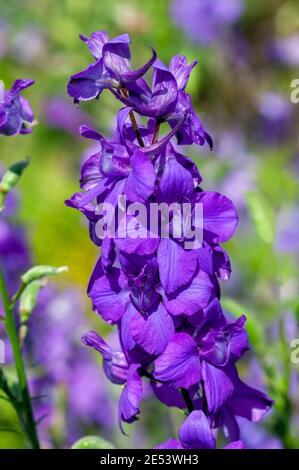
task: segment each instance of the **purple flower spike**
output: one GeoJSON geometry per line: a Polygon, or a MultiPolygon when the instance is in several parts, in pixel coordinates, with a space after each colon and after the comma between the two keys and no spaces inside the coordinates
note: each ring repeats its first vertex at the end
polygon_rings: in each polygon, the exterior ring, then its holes
{"type": "MultiPolygon", "coordinates": [[[[125,106],[117,113],[116,128],[110,139],[86,125],[80,127],[83,136],[94,141],[94,153],[82,165],[80,183],[82,192],[74,195],[66,204],[82,211],[89,223],[90,238],[102,251],[90,280],[87,292],[95,311],[105,321],[117,327],[122,351],[112,350],[101,337],[92,331],[84,335],[83,342],[101,353],[105,373],[112,382],[124,385],[119,401],[118,418],[121,431],[124,422],[133,423],[139,415],[142,396],[142,379],[149,381],[155,397],[164,405],[182,410],[187,416],[178,433],[178,439],[171,438],[155,447],[159,449],[216,449],[218,430],[222,429],[227,440],[224,449],[244,449],[237,420],[239,416],[257,423],[274,404],[267,395],[248,386],[238,378],[237,363],[249,348],[248,339],[245,329],[246,317],[242,315],[233,321],[228,320],[222,310],[220,300],[221,294],[219,280],[228,280],[231,273],[230,258],[222,245],[233,236],[238,224],[238,214],[231,200],[217,192],[204,191],[201,187],[202,178],[194,162],[174,148],[172,138],[180,145],[207,144],[212,150],[213,142],[193,107],[191,96],[186,93],[189,77],[197,62],[189,64],[185,56],[177,55],[172,58],[168,67],[153,55],[149,62],[135,72],[130,69],[130,38],[125,34],[110,40],[106,32],[94,32],[90,38],[81,36],[96,61],[86,69],[70,78],[68,93],[79,101],[97,98],[105,87],[125,106]],[[100,210],[104,203],[115,211],[111,226],[100,210]],[[147,82],[144,75],[151,66],[153,70],[151,87],[147,82]],[[108,227],[108,236],[97,231],[99,222],[108,227]],[[171,130],[160,137],[162,123],[167,123],[171,130]]],[[[215,7],[202,0],[215,15],[215,20],[224,19],[223,0],[215,1],[215,7]]]]}

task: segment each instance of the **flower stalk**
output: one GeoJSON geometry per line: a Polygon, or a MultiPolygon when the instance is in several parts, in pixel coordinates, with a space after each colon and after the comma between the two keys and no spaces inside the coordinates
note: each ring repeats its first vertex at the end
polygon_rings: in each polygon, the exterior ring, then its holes
{"type": "Polygon", "coordinates": [[[18,415],[22,417],[22,422],[26,436],[30,444],[33,449],[38,449],[40,448],[38,436],[32,408],[25,366],[22,355],[19,339],[18,331],[14,316],[14,308],[18,298],[17,296],[10,302],[2,270],[0,268],[0,289],[5,315],[5,319],[4,321],[9,339],[12,347],[14,359],[18,380],[18,385],[21,401],[17,410],[18,415]]]}

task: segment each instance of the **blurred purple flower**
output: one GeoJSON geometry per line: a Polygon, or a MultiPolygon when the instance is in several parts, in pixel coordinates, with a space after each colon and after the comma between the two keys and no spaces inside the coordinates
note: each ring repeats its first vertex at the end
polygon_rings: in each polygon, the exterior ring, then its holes
{"type": "Polygon", "coordinates": [[[249,423],[246,419],[238,418],[238,423],[240,428],[241,434],[241,438],[244,442],[247,449],[283,449],[284,447],[280,439],[270,434],[266,429],[259,425],[253,423],[249,423]]]}
{"type": "Polygon", "coordinates": [[[271,48],[271,55],[279,61],[284,64],[290,67],[294,67],[294,68],[299,66],[299,34],[295,34],[293,35],[276,39],[271,48]]]}
{"type": "Polygon", "coordinates": [[[176,24],[181,27],[189,38],[196,43],[203,45],[212,43],[221,38],[227,29],[236,22],[238,21],[243,11],[244,5],[242,0],[173,0],[171,9],[173,18],[176,24]]]}
{"type": "Polygon", "coordinates": [[[86,124],[91,125],[92,121],[91,117],[86,113],[81,110],[76,109],[68,100],[63,97],[59,96],[53,96],[46,100],[43,105],[43,111],[44,119],[47,125],[55,129],[63,130],[68,133],[78,138],[78,132],[79,128],[83,123],[86,124]]]}
{"type": "Polygon", "coordinates": [[[8,52],[9,48],[9,40],[8,40],[10,36],[10,27],[8,23],[4,19],[0,18],[0,58],[2,58],[6,56],[8,52]]]}
{"type": "Polygon", "coordinates": [[[17,32],[13,37],[12,52],[18,61],[22,63],[29,64],[33,64],[37,63],[42,60],[45,55],[46,43],[45,36],[42,30],[36,26],[29,26],[17,32]]]}
{"type": "Polygon", "coordinates": [[[275,92],[268,91],[261,95],[258,104],[258,110],[261,118],[261,122],[259,122],[259,127],[258,132],[265,142],[274,142],[279,141],[283,138],[285,138],[292,120],[292,106],[288,97],[287,97],[275,92]]]}
{"type": "Polygon", "coordinates": [[[284,253],[299,253],[299,207],[293,206],[285,209],[278,214],[276,225],[276,236],[275,247],[277,252],[284,253]]]}

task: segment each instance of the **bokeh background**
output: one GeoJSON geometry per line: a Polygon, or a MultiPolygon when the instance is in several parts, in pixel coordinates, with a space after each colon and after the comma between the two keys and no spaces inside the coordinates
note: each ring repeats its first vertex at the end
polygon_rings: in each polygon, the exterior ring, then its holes
{"type": "MultiPolygon", "coordinates": [[[[299,106],[290,102],[291,81],[299,77],[299,13],[297,0],[130,0],[41,0],[0,0],[0,77],[9,88],[15,78],[31,77],[37,84],[26,92],[39,122],[31,135],[0,139],[1,168],[25,157],[30,157],[30,165],[20,182],[17,196],[19,208],[10,221],[23,227],[22,237],[29,247],[31,259],[40,264],[67,265],[70,271],[53,282],[42,299],[36,317],[37,335],[43,338],[40,345],[31,345],[32,388],[43,377],[42,388],[51,399],[44,398],[45,418],[41,423],[44,445],[50,447],[69,446],[77,438],[87,433],[100,434],[121,447],[151,447],[175,432],[177,416],[157,404],[148,393],[139,422],[130,431],[130,437],[120,437],[116,417],[116,400],[120,389],[108,385],[100,369],[99,360],[80,345],[80,331],[91,326],[100,332],[111,335],[107,327],[92,313],[85,292],[89,276],[98,254],[91,242],[82,216],[64,205],[64,200],[77,190],[80,163],[93,150],[78,135],[78,125],[88,122],[109,136],[114,126],[116,102],[104,92],[100,100],[81,104],[78,111],[66,93],[66,83],[70,75],[86,67],[90,60],[88,51],[77,35],[105,29],[111,37],[128,31],[132,40],[132,60],[134,68],[145,62],[150,54],[149,46],[155,47],[161,60],[168,63],[172,56],[179,53],[199,62],[191,77],[188,90],[205,125],[214,140],[213,153],[206,148],[185,148],[185,152],[196,161],[203,177],[205,189],[223,192],[233,200],[239,210],[240,224],[235,237],[226,247],[231,257],[233,272],[230,281],[223,283],[223,305],[230,316],[246,313],[252,350],[243,361],[241,373],[252,384],[266,389],[276,402],[273,412],[259,425],[242,423],[243,437],[249,447],[299,447],[299,416],[298,365],[291,363],[290,341],[298,337],[299,303],[299,212],[298,201],[299,159],[299,106]],[[62,346],[54,353],[49,355],[57,342],[62,346]],[[80,379],[81,369],[91,369],[80,379]],[[73,364],[72,354],[81,359],[73,364]]],[[[0,399],[0,447],[22,447],[24,443],[18,431],[15,417],[9,405],[0,399]]]]}

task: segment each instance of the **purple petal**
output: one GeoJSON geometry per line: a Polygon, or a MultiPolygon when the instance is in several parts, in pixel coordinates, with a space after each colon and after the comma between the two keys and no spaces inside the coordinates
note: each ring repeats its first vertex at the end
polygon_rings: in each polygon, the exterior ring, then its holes
{"type": "MultiPolygon", "coordinates": [[[[32,123],[34,119],[34,114],[30,105],[29,101],[22,96],[20,96],[19,99],[20,105],[21,107],[20,112],[23,119],[26,123],[32,123]]],[[[26,129],[26,131],[32,131],[31,127],[30,129],[26,129]]]]}
{"type": "Polygon", "coordinates": [[[121,318],[125,311],[129,302],[129,290],[127,290],[127,282],[122,272],[117,268],[112,268],[110,271],[93,281],[89,288],[88,294],[92,301],[94,310],[103,317],[104,320],[114,323],[118,321],[121,318]]]}
{"type": "Polygon", "coordinates": [[[244,325],[246,318],[243,314],[240,318],[233,323],[231,323],[219,329],[212,329],[207,332],[204,336],[200,338],[200,354],[201,358],[213,365],[218,366],[225,366],[230,358],[231,352],[230,348],[231,340],[234,335],[239,335],[244,329],[244,325]]]}
{"type": "Polygon", "coordinates": [[[221,409],[216,418],[215,425],[217,428],[221,427],[226,438],[227,438],[231,441],[236,441],[240,439],[240,428],[236,418],[234,414],[230,411],[229,407],[224,405],[221,409]]]}
{"type": "Polygon", "coordinates": [[[127,228],[127,238],[119,238],[115,239],[115,243],[118,248],[123,251],[129,254],[148,255],[154,253],[157,249],[159,245],[160,241],[158,238],[143,238],[134,238],[130,236],[130,230],[131,229],[127,228]]]}
{"type": "Polygon", "coordinates": [[[199,118],[193,108],[191,96],[183,91],[179,91],[177,103],[176,107],[174,111],[169,118],[169,123],[171,127],[175,126],[177,121],[184,115],[186,116],[183,124],[180,128],[176,134],[178,143],[180,145],[190,145],[194,143],[199,145],[203,145],[207,142],[212,150],[213,144],[212,139],[207,133],[204,128],[199,118]]]}
{"type": "Polygon", "coordinates": [[[155,362],[155,370],[154,375],[157,380],[167,383],[170,387],[178,388],[182,387],[188,389],[190,386],[199,382],[201,378],[201,371],[199,355],[196,343],[192,337],[185,333],[176,333],[170,341],[164,352],[155,362]]]}
{"type": "Polygon", "coordinates": [[[169,407],[176,407],[181,409],[185,409],[186,408],[186,404],[184,400],[180,391],[170,387],[164,384],[158,383],[151,383],[151,385],[156,397],[163,403],[169,407]]]}
{"type": "Polygon", "coordinates": [[[0,127],[5,124],[7,117],[7,115],[5,111],[3,106],[0,104],[0,123],[0,127]],[[2,109],[1,107],[2,106],[2,109]]]}
{"type": "Polygon", "coordinates": [[[249,345],[248,336],[246,331],[243,327],[241,329],[234,331],[230,342],[230,362],[234,363],[242,357],[244,353],[250,349],[249,345]]]}
{"type": "Polygon", "coordinates": [[[145,202],[153,192],[155,188],[156,174],[154,168],[152,164],[149,160],[141,151],[137,150],[132,157],[131,164],[132,170],[127,179],[125,189],[125,193],[130,201],[135,202],[145,202]]]}
{"type": "Polygon", "coordinates": [[[104,74],[104,70],[102,60],[99,61],[91,65],[84,70],[72,76],[71,77],[67,86],[68,94],[76,100],[79,101],[85,101],[90,100],[96,98],[105,87],[104,83],[99,81],[105,78],[104,74]]]}
{"type": "Polygon", "coordinates": [[[91,127],[87,125],[81,125],[79,129],[80,134],[84,137],[88,139],[90,139],[102,142],[103,140],[105,141],[106,139],[97,131],[91,127]]]}
{"type": "Polygon", "coordinates": [[[157,202],[164,202],[168,204],[175,202],[180,201],[184,202],[189,199],[194,190],[193,178],[190,172],[187,171],[177,160],[173,155],[169,155],[166,160],[161,179],[159,185],[157,195],[157,202]]]}
{"type": "Polygon", "coordinates": [[[129,50],[130,39],[127,34],[124,34],[112,39],[103,46],[103,59],[106,69],[122,84],[122,75],[130,71],[130,48],[129,50]]]}
{"type": "Polygon", "coordinates": [[[126,360],[125,355],[120,351],[116,351],[112,350],[109,346],[97,333],[93,331],[89,331],[82,336],[82,342],[88,346],[98,351],[102,355],[103,359],[103,366],[105,373],[108,378],[112,383],[121,385],[127,381],[128,373],[128,364],[126,360]]]}
{"type": "Polygon", "coordinates": [[[121,319],[120,324],[120,335],[122,344],[125,351],[129,351],[133,350],[136,345],[136,343],[132,335],[131,324],[132,318],[136,315],[137,311],[133,304],[131,303],[130,302],[126,310],[121,319]]]}
{"type": "Polygon", "coordinates": [[[102,178],[97,184],[90,189],[89,189],[87,193],[83,194],[83,195],[79,203],[79,208],[80,208],[87,205],[93,201],[95,199],[102,193],[107,189],[107,178],[102,178]]]}
{"type": "Polygon", "coordinates": [[[130,107],[126,107],[119,110],[117,116],[117,128],[120,135],[123,139],[124,130],[126,122],[126,120],[129,114],[132,110],[134,108],[130,107]]]}
{"type": "Polygon", "coordinates": [[[226,321],[219,301],[216,296],[208,305],[208,306],[198,313],[188,317],[188,320],[192,325],[196,327],[198,332],[198,336],[200,337],[206,333],[210,329],[218,329],[226,325],[226,321]]]}
{"type": "Polygon", "coordinates": [[[204,239],[209,242],[216,243],[224,242],[230,239],[234,233],[238,224],[238,216],[235,208],[231,200],[216,192],[203,192],[198,194],[197,202],[203,204],[204,234],[204,239]]]}
{"type": "Polygon", "coordinates": [[[196,252],[189,250],[190,251],[185,250],[173,240],[165,238],[161,240],[157,254],[157,258],[159,266],[160,277],[162,285],[167,294],[173,293],[174,292],[181,287],[186,285],[192,278],[196,270],[197,262],[196,252]]]}
{"type": "Polygon", "coordinates": [[[126,177],[129,175],[130,167],[130,157],[127,151],[126,147],[121,144],[116,143],[112,143],[102,140],[102,154],[100,162],[100,169],[102,174],[106,176],[111,178],[126,177]]]}
{"type": "Polygon", "coordinates": [[[150,68],[152,66],[155,61],[157,57],[156,51],[152,48],[152,56],[147,63],[146,62],[143,66],[136,70],[132,71],[124,72],[122,75],[122,81],[125,83],[135,81],[142,77],[150,68]]]}
{"type": "Polygon", "coordinates": [[[155,310],[148,315],[147,318],[140,313],[136,313],[132,319],[131,326],[132,335],[137,344],[141,346],[145,351],[152,355],[161,354],[165,349],[174,333],[174,329],[173,320],[164,307],[163,304],[159,303],[155,310]]]}
{"type": "Polygon", "coordinates": [[[156,59],[154,66],[153,89],[152,97],[150,105],[150,114],[145,114],[153,117],[160,118],[170,113],[174,108],[177,100],[177,96],[178,90],[176,81],[172,74],[163,63],[156,59]]]}
{"type": "Polygon", "coordinates": [[[200,410],[196,410],[191,413],[186,419],[182,425],[179,431],[179,438],[184,449],[214,449],[216,445],[208,420],[205,414],[200,410]]]}
{"type": "Polygon", "coordinates": [[[186,56],[182,55],[175,55],[171,60],[169,67],[170,71],[174,76],[177,82],[178,88],[180,90],[184,90],[186,86],[190,76],[190,74],[193,68],[197,65],[197,61],[192,62],[190,65],[187,65],[187,60],[186,56]]]}
{"type": "Polygon", "coordinates": [[[183,449],[182,445],[180,443],[177,439],[171,438],[166,441],[154,447],[154,449],[183,449]]]}
{"type": "Polygon", "coordinates": [[[127,383],[121,394],[119,401],[118,417],[120,429],[121,429],[123,433],[122,425],[122,421],[130,423],[134,422],[137,418],[135,417],[140,413],[139,404],[142,398],[142,382],[141,378],[138,373],[139,364],[132,364],[129,369],[127,383]]]}
{"type": "Polygon", "coordinates": [[[108,35],[106,31],[96,31],[98,32],[93,32],[89,38],[83,35],[79,35],[80,39],[84,41],[87,44],[90,51],[94,58],[97,60],[101,59],[102,55],[103,45],[109,41],[109,39],[108,35]]]}
{"type": "Polygon", "coordinates": [[[156,59],[154,66],[153,89],[152,93],[148,96],[148,91],[146,87],[146,94],[140,95],[140,91],[136,96],[130,95],[129,97],[125,97],[115,92],[115,96],[127,106],[133,107],[138,113],[142,115],[159,119],[163,118],[173,111],[175,108],[178,93],[176,81],[172,74],[169,71],[166,66],[156,59]]]}
{"type": "Polygon", "coordinates": [[[231,266],[229,256],[221,246],[215,246],[213,250],[213,270],[219,278],[223,280],[227,280],[230,278],[231,272],[231,266]]]}
{"type": "Polygon", "coordinates": [[[202,363],[202,375],[204,383],[204,388],[206,396],[209,413],[216,413],[217,411],[229,397],[233,393],[234,389],[234,384],[224,370],[222,370],[211,365],[204,361],[202,363]]]}
{"type": "Polygon", "coordinates": [[[101,154],[97,153],[89,157],[83,164],[81,168],[81,172],[80,185],[81,188],[87,191],[91,189],[99,183],[101,179],[101,176],[99,170],[99,162],[101,154]]]}
{"type": "Polygon", "coordinates": [[[102,265],[104,272],[111,268],[115,260],[116,255],[114,241],[113,243],[113,239],[106,237],[103,240],[101,250],[101,257],[102,265]]]}
{"type": "Polygon", "coordinates": [[[235,441],[228,444],[223,448],[225,449],[245,449],[245,445],[243,441],[239,440],[237,441],[235,441]]]}
{"type": "Polygon", "coordinates": [[[260,421],[266,413],[270,410],[273,405],[273,400],[269,398],[266,394],[247,385],[238,379],[235,385],[235,391],[231,398],[228,399],[227,404],[229,408],[235,415],[243,417],[251,421],[256,422],[260,421]]]}
{"type": "MultiPolygon", "coordinates": [[[[179,315],[183,314],[188,315],[193,315],[205,308],[209,303],[214,295],[214,287],[208,275],[204,271],[198,270],[198,271],[190,283],[173,294],[167,296],[167,300],[165,302],[165,306],[170,313],[174,315],[179,315]]],[[[179,273],[181,273],[182,268],[178,266],[179,273]]],[[[186,264],[188,262],[186,256],[186,264]]]]}
{"type": "Polygon", "coordinates": [[[31,79],[17,79],[12,86],[10,91],[9,92],[9,96],[10,98],[14,98],[23,90],[31,86],[35,83],[35,81],[31,79]]]}

